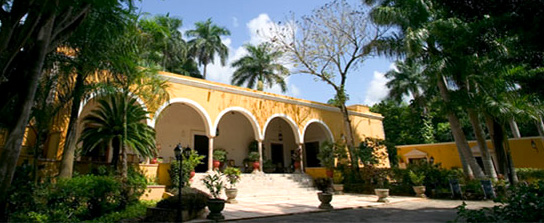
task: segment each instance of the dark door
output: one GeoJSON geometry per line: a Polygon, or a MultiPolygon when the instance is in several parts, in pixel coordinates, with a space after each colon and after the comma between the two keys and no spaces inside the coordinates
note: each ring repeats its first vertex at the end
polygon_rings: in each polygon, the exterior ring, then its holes
{"type": "Polygon", "coordinates": [[[195,172],[206,172],[208,168],[208,152],[209,140],[207,136],[201,135],[195,135],[194,138],[194,144],[195,148],[194,148],[198,153],[199,155],[203,155],[205,158],[202,160],[203,164],[200,164],[195,167],[195,172]]]}
{"type": "Polygon", "coordinates": [[[307,142],[309,143],[305,143],[306,157],[306,167],[321,167],[320,162],[317,158],[317,154],[319,153],[319,142],[307,142]]]}
{"type": "Polygon", "coordinates": [[[271,146],[271,151],[272,161],[275,166],[278,167],[284,168],[285,167],[284,163],[283,144],[272,143],[271,146]]]}

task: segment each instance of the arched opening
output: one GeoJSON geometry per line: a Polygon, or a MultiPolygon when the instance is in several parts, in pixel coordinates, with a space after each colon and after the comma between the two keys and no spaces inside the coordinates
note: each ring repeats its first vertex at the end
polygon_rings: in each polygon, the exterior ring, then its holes
{"type": "Polygon", "coordinates": [[[174,148],[179,144],[184,147],[189,147],[197,151],[199,155],[207,157],[201,161],[204,163],[199,165],[195,168],[195,172],[203,172],[207,171],[208,161],[208,139],[209,131],[207,119],[202,116],[206,111],[198,110],[199,108],[193,104],[184,102],[173,102],[158,111],[155,122],[156,138],[157,147],[159,154],[159,158],[162,158],[164,162],[170,162],[175,160],[174,148]]]}
{"type": "Polygon", "coordinates": [[[325,123],[316,120],[310,122],[307,125],[304,132],[304,144],[303,146],[304,162],[307,168],[320,167],[322,166],[317,158],[317,154],[319,153],[319,149],[322,143],[326,141],[332,141],[332,134],[328,128],[325,123]]]}
{"type": "Polygon", "coordinates": [[[275,166],[273,172],[278,173],[289,173],[294,171],[294,164],[293,155],[298,147],[298,143],[299,139],[298,134],[298,130],[292,122],[285,117],[278,116],[269,120],[266,126],[263,144],[263,162],[267,163],[271,163],[275,166]]]}
{"type": "Polygon", "coordinates": [[[249,113],[247,111],[235,109],[229,109],[221,114],[217,123],[216,134],[214,141],[214,150],[221,149],[227,151],[227,164],[230,166],[240,167],[243,172],[250,172],[250,169],[244,165],[244,161],[248,156],[250,143],[258,139],[259,138],[258,125],[254,117],[249,113]]]}

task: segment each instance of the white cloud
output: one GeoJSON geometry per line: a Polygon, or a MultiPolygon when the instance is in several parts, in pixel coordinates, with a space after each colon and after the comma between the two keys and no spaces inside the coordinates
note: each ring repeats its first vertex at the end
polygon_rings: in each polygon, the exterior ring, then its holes
{"type": "Polygon", "coordinates": [[[389,90],[386,86],[386,84],[388,80],[384,75],[385,74],[377,71],[374,71],[373,79],[370,83],[370,85],[366,93],[366,96],[364,102],[366,105],[371,106],[379,102],[386,97],[389,92],[389,90]]]}

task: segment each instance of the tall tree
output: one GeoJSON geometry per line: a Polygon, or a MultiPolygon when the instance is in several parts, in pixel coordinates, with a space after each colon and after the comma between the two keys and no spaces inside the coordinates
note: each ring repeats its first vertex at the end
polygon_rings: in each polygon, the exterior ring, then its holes
{"type": "Polygon", "coordinates": [[[351,122],[346,105],[347,97],[345,86],[348,75],[353,73],[357,68],[357,66],[371,56],[373,52],[371,48],[375,41],[385,33],[386,29],[375,27],[370,21],[367,13],[368,9],[364,5],[352,6],[344,1],[334,1],[314,10],[311,15],[305,16],[298,20],[292,18],[291,21],[296,21],[296,24],[290,23],[275,26],[272,31],[271,42],[275,44],[290,57],[292,61],[296,63],[294,73],[309,74],[326,83],[334,89],[335,93],[334,99],[335,105],[340,109],[343,119],[344,133],[346,137],[346,144],[350,153],[353,168],[358,168],[357,156],[354,152],[354,137],[351,122]]]}
{"type": "Polygon", "coordinates": [[[1,2],[0,17],[0,66],[2,70],[0,74],[0,92],[3,96],[0,100],[0,111],[2,118],[2,124],[7,127],[9,134],[4,148],[0,157],[0,209],[4,210],[7,196],[7,190],[11,183],[20,152],[26,126],[28,122],[38,83],[42,75],[42,70],[46,54],[55,50],[60,42],[66,39],[81,23],[92,8],[112,8],[131,6],[132,0],[106,1],[97,0],[85,1],[42,1],[8,0],[1,2]]]}
{"type": "Polygon", "coordinates": [[[113,46],[117,45],[120,38],[126,32],[134,17],[134,9],[125,10],[120,7],[114,14],[109,10],[93,10],[87,18],[68,40],[63,43],[63,47],[73,50],[73,55],[64,55],[71,52],[59,52],[60,56],[64,57],[63,61],[58,63],[64,68],[60,70],[68,76],[75,76],[75,83],[71,83],[71,104],[68,124],[65,139],[59,174],[59,178],[68,178],[72,177],[73,166],[75,155],[77,140],[77,126],[81,104],[84,99],[89,97],[92,93],[100,90],[97,85],[100,81],[104,81],[104,75],[99,80],[95,74],[107,69],[106,64],[111,61],[111,54],[113,46]]]}
{"type": "Polygon", "coordinates": [[[179,30],[182,25],[182,20],[168,15],[160,15],[149,18],[141,19],[138,23],[139,28],[149,37],[149,50],[144,52],[142,56],[144,65],[149,66],[155,65],[166,71],[180,74],[188,76],[198,77],[201,78],[202,76],[194,59],[190,56],[188,43],[183,39],[183,35],[179,30]]]}
{"type": "Polygon", "coordinates": [[[203,65],[203,78],[206,79],[206,69],[208,64],[214,62],[215,55],[218,55],[220,59],[221,65],[225,66],[228,55],[228,48],[221,40],[221,36],[226,36],[230,35],[230,31],[228,29],[212,24],[211,18],[203,22],[195,22],[195,30],[188,30],[185,34],[189,37],[194,37],[189,42],[190,50],[190,54],[194,56],[198,61],[199,65],[203,65]]]}
{"type": "Polygon", "coordinates": [[[245,47],[249,54],[235,61],[230,65],[236,69],[231,80],[232,84],[240,86],[244,83],[246,83],[248,88],[253,88],[256,83],[257,90],[262,91],[266,83],[269,88],[274,84],[278,84],[284,93],[286,90],[286,84],[284,79],[289,73],[288,69],[278,62],[282,55],[282,52],[273,49],[269,43],[262,43],[257,46],[246,44],[245,47]]]}

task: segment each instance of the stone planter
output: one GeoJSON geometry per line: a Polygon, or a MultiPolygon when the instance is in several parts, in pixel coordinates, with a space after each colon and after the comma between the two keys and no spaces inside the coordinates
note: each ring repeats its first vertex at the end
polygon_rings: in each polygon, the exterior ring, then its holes
{"type": "Polygon", "coordinates": [[[416,194],[416,197],[425,198],[426,198],[425,192],[426,190],[425,186],[413,186],[413,189],[416,194]]]}
{"type": "Polygon", "coordinates": [[[389,189],[373,189],[375,190],[375,193],[378,197],[377,203],[378,202],[388,203],[390,201],[386,198],[389,196],[389,189]]]}
{"type": "Polygon", "coordinates": [[[333,207],[330,203],[332,200],[333,194],[331,193],[327,193],[319,192],[318,195],[318,199],[319,199],[321,203],[318,208],[321,209],[333,209],[333,207]]]}
{"type": "Polygon", "coordinates": [[[333,188],[335,192],[335,194],[343,194],[344,185],[342,184],[333,184],[333,188]]]}
{"type": "Polygon", "coordinates": [[[220,221],[225,219],[221,212],[224,208],[225,204],[225,200],[221,199],[209,199],[207,203],[208,208],[210,212],[207,217],[207,219],[215,220],[216,221],[220,221]]]}
{"type": "Polygon", "coordinates": [[[236,199],[235,199],[237,195],[238,190],[235,188],[226,188],[225,191],[225,193],[228,199],[225,201],[228,203],[234,204],[238,203],[236,199]]]}
{"type": "MultiPolygon", "coordinates": [[[[177,222],[178,220],[178,210],[176,209],[167,209],[163,208],[149,207],[151,208],[147,208],[146,217],[144,221],[147,222],[177,222]]],[[[182,212],[182,218],[183,222],[199,218],[204,215],[205,211],[204,207],[203,209],[190,211],[184,210],[182,212]]]]}

